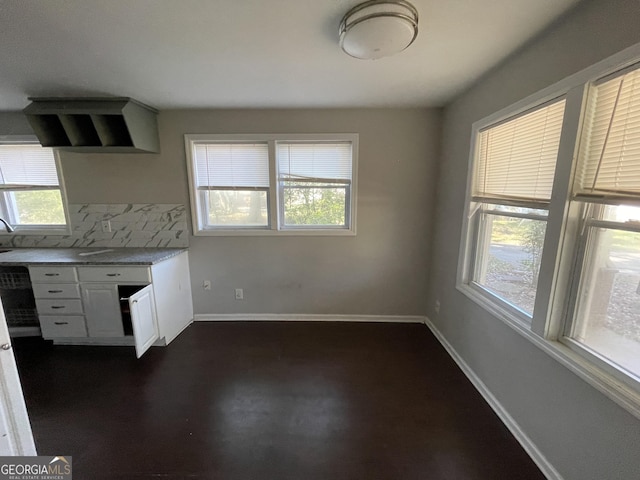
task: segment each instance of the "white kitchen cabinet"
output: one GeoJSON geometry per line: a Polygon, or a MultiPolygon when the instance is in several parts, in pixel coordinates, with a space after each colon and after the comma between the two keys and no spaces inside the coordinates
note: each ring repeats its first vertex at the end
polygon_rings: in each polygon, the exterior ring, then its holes
{"type": "Polygon", "coordinates": [[[77,275],[75,267],[61,266],[53,265],[55,266],[29,266],[29,272],[32,283],[44,283],[77,282],[77,275]]]}
{"type": "Polygon", "coordinates": [[[30,266],[29,270],[40,327],[43,337],[48,339],[65,338],[79,339],[87,337],[87,332],[82,302],[75,267],[52,265],[54,266],[30,266]]]}
{"type": "Polygon", "coordinates": [[[147,284],[151,281],[149,267],[129,266],[114,265],[112,266],[82,266],[78,267],[78,277],[80,282],[111,282],[128,283],[135,282],[147,284]]]}
{"type": "Polygon", "coordinates": [[[51,316],[40,316],[40,323],[42,334],[44,338],[75,337],[87,337],[87,333],[84,316],[79,315],[51,316]]]}
{"type": "Polygon", "coordinates": [[[81,283],[82,300],[84,307],[88,337],[120,337],[124,336],[124,331],[120,307],[118,288],[117,284],[99,284],[81,283]]]}
{"type": "Polygon", "coordinates": [[[167,259],[151,265],[94,265],[80,264],[72,266],[29,266],[31,279],[43,336],[57,344],[84,345],[134,345],[139,358],[151,345],[167,345],[181,333],[193,320],[193,311],[187,252],[183,252],[167,259]]]}
{"type": "Polygon", "coordinates": [[[81,298],[79,287],[77,283],[68,284],[64,283],[57,284],[37,283],[33,283],[32,287],[35,298],[48,299],[66,299],[81,298]]]}
{"type": "Polygon", "coordinates": [[[36,298],[35,301],[37,310],[39,314],[50,315],[81,314],[83,313],[82,303],[80,299],[46,299],[36,298]]]}
{"type": "Polygon", "coordinates": [[[140,358],[159,337],[158,327],[156,318],[155,305],[152,287],[149,285],[135,293],[127,299],[130,312],[135,341],[135,345],[137,357],[140,358]]]}
{"type": "MultiPolygon", "coordinates": [[[[85,312],[87,331],[90,338],[102,337],[111,338],[118,338],[133,334],[133,339],[138,359],[152,345],[158,340],[159,336],[152,285],[142,286],[130,286],[122,284],[90,283],[82,283],[81,288],[85,312]],[[127,291],[129,296],[124,298],[121,296],[123,291],[127,291]],[[131,331],[127,331],[128,324],[131,326],[131,331]]],[[[82,274],[81,266],[78,273],[82,274]]]]}

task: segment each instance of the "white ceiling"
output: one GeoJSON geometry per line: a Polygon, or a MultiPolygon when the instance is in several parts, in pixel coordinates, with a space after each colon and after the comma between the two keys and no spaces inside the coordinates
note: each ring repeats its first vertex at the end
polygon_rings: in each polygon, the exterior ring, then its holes
{"type": "Polygon", "coordinates": [[[106,95],[129,96],[160,109],[223,107],[243,108],[284,107],[423,106],[441,106],[580,0],[411,0],[420,12],[420,32],[413,46],[396,56],[375,61],[356,60],[342,53],[338,44],[337,27],[344,13],[361,0],[0,0],[0,111],[23,109],[28,103],[27,96],[106,95]]]}

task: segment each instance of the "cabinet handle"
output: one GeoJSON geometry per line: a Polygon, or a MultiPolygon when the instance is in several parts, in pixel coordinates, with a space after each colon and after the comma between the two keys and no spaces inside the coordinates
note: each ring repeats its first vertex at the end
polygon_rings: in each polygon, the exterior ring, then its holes
{"type": "Polygon", "coordinates": [[[62,290],[48,290],[48,293],[61,293],[64,291],[62,290]]]}
{"type": "Polygon", "coordinates": [[[63,309],[66,307],[64,306],[57,306],[55,305],[50,307],[53,309],[63,309]]]}
{"type": "Polygon", "coordinates": [[[109,273],[105,275],[111,277],[116,277],[122,275],[119,273],[109,273]]]}
{"type": "Polygon", "coordinates": [[[61,274],[57,273],[45,273],[45,276],[50,276],[50,277],[54,276],[58,276],[61,274]]]}
{"type": "Polygon", "coordinates": [[[54,322],[55,325],[68,325],[68,322],[54,322]]]}

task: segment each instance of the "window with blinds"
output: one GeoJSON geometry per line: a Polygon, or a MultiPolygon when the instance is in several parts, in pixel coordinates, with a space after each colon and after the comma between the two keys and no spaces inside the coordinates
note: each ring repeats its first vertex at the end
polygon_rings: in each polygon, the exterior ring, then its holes
{"type": "Polygon", "coordinates": [[[561,133],[565,104],[563,99],[488,128],[480,132],[477,141],[477,154],[473,194],[473,200],[495,203],[523,204],[537,206],[547,205],[550,201],[561,133]]]}
{"type": "Polygon", "coordinates": [[[498,302],[520,319],[528,322],[532,318],[537,292],[543,245],[545,240],[549,206],[552,194],[566,101],[563,97],[538,106],[534,109],[479,130],[476,139],[476,151],[471,200],[476,203],[471,215],[474,219],[474,260],[469,277],[472,285],[493,301],[498,302]]]}
{"type": "Polygon", "coordinates": [[[2,217],[23,233],[31,233],[45,229],[63,227],[67,224],[54,152],[51,148],[45,148],[37,144],[2,144],[0,148],[0,208],[2,217]]]}
{"type": "Polygon", "coordinates": [[[640,46],[615,55],[472,125],[473,143],[456,285],[462,293],[490,313],[561,355],[592,383],[633,412],[640,411],[640,218],[640,46]]]}
{"type": "Polygon", "coordinates": [[[277,148],[279,175],[280,181],[316,182],[350,184],[352,176],[352,148],[351,143],[344,142],[340,143],[278,143],[277,148]]]}
{"type": "Polygon", "coordinates": [[[304,227],[349,228],[349,203],[352,172],[352,147],[350,142],[328,143],[292,143],[278,142],[277,150],[278,176],[281,188],[281,218],[284,226],[295,228],[304,227]]]}
{"type": "Polygon", "coordinates": [[[260,143],[198,143],[194,145],[193,151],[195,167],[195,184],[199,194],[202,216],[201,222],[208,226],[223,228],[266,228],[269,224],[268,206],[269,194],[269,148],[266,142],[260,143]]]}
{"type": "Polygon", "coordinates": [[[217,189],[269,188],[269,170],[268,147],[267,143],[253,143],[249,144],[237,143],[227,143],[225,144],[196,144],[194,149],[197,178],[196,182],[198,189],[204,190],[217,189]]]}
{"type": "Polygon", "coordinates": [[[352,134],[282,134],[263,134],[239,135],[185,135],[195,234],[225,235],[308,234],[338,235],[355,233],[355,179],[358,135],[352,134]]]}
{"type": "Polygon", "coordinates": [[[44,148],[39,145],[0,145],[0,190],[10,190],[22,187],[41,188],[58,187],[59,183],[55,160],[52,149],[44,148]]]}
{"type": "Polygon", "coordinates": [[[594,202],[608,202],[625,199],[640,200],[640,70],[636,65],[634,69],[597,83],[591,88],[590,97],[585,115],[585,124],[574,186],[574,197],[594,202]]]}

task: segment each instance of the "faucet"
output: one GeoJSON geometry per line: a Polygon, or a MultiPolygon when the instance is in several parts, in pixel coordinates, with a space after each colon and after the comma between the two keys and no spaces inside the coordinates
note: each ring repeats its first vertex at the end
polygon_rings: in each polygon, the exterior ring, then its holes
{"type": "Polygon", "coordinates": [[[5,225],[6,230],[8,233],[12,233],[15,231],[13,227],[12,227],[2,218],[0,218],[0,222],[5,225]]]}

